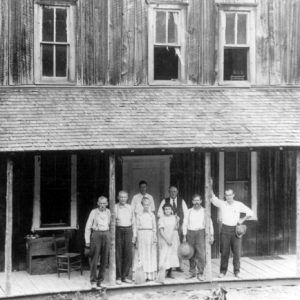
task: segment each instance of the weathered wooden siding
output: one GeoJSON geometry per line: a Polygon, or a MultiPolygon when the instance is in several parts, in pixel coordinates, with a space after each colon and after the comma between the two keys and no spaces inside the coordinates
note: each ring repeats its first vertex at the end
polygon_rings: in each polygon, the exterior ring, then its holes
{"type": "Polygon", "coordinates": [[[32,0],[10,0],[10,11],[9,40],[9,46],[10,54],[9,52],[10,77],[9,84],[32,84],[33,80],[33,18],[33,11],[32,0]]]}
{"type": "MultiPolygon", "coordinates": [[[[148,53],[148,6],[145,0],[126,0],[122,1],[112,0],[78,0],[76,16],[76,63],[77,85],[147,85],[148,53]]],[[[256,14],[256,81],[258,85],[300,84],[300,0],[252,0],[257,3],[256,14]]],[[[0,0],[0,84],[33,84],[33,0],[0,0]]],[[[218,28],[217,8],[212,0],[190,0],[188,6],[187,29],[186,35],[187,49],[187,75],[188,83],[198,85],[213,85],[217,74],[218,28]]],[[[243,1],[223,0],[223,2],[241,2],[243,1]]]]}
{"type": "Polygon", "coordinates": [[[6,85],[8,84],[9,72],[8,56],[9,50],[9,44],[8,23],[9,8],[8,1],[6,0],[0,0],[0,85],[6,85]]]}

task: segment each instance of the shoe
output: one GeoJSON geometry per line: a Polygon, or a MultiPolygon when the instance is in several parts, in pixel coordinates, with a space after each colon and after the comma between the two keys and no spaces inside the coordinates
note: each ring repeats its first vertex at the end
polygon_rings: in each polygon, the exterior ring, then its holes
{"type": "Polygon", "coordinates": [[[220,278],[226,277],[225,276],[225,274],[223,273],[221,273],[217,276],[220,278]]]}
{"type": "Polygon", "coordinates": [[[173,276],[171,271],[167,271],[166,276],[166,278],[175,279],[175,277],[173,276]]]}
{"type": "Polygon", "coordinates": [[[190,274],[190,275],[185,278],[188,279],[192,279],[196,278],[196,275],[194,274],[190,274]]]}
{"type": "Polygon", "coordinates": [[[204,280],[204,275],[203,274],[199,274],[198,273],[197,278],[199,281],[204,281],[205,279],[204,280]]]}
{"type": "Polygon", "coordinates": [[[97,283],[95,282],[91,282],[91,289],[96,289],[97,287],[97,283]]]}
{"type": "Polygon", "coordinates": [[[122,282],[130,284],[134,282],[133,281],[127,278],[123,279],[122,278],[122,282]]]}
{"type": "Polygon", "coordinates": [[[174,270],[177,272],[184,272],[182,268],[178,267],[174,270]]]}
{"type": "Polygon", "coordinates": [[[119,279],[117,279],[116,282],[117,285],[121,285],[122,283],[123,282],[119,279]]]}
{"type": "Polygon", "coordinates": [[[241,278],[241,277],[239,272],[235,272],[234,274],[236,278],[241,278]]]}

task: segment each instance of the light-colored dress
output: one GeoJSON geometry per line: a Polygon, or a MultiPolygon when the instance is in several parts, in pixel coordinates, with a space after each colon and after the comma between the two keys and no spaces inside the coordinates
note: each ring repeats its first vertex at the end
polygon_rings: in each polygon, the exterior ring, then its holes
{"type": "Polygon", "coordinates": [[[163,215],[159,220],[158,226],[159,230],[163,229],[165,235],[169,240],[172,236],[172,244],[173,245],[169,246],[163,237],[159,233],[159,266],[167,269],[172,268],[179,267],[179,261],[177,253],[178,248],[180,243],[179,238],[178,231],[175,229],[177,221],[174,215],[167,216],[163,215]]]}
{"type": "Polygon", "coordinates": [[[134,267],[133,266],[134,272],[138,266],[142,265],[144,271],[147,279],[154,280],[156,276],[157,270],[157,244],[155,243],[156,235],[156,223],[154,214],[151,212],[143,212],[138,214],[135,220],[135,224],[134,228],[137,239],[137,248],[135,252],[134,267]]]}

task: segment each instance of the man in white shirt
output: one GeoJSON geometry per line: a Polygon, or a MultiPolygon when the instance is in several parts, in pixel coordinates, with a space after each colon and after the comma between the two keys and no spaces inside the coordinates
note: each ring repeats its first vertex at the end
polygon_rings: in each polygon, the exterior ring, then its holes
{"type": "Polygon", "coordinates": [[[104,275],[108,259],[109,250],[110,246],[110,234],[109,229],[110,225],[111,215],[110,211],[106,208],[108,204],[107,198],[103,196],[99,197],[97,202],[98,208],[96,208],[91,211],[86,224],[85,231],[85,240],[86,248],[90,248],[90,280],[92,288],[100,287],[101,282],[104,280],[104,275]],[[97,275],[97,266],[99,259],[100,256],[100,264],[98,276],[97,275]]]}
{"type": "MultiPolygon", "coordinates": [[[[178,232],[181,243],[183,239],[182,229],[183,219],[187,216],[188,209],[186,203],[182,198],[178,196],[178,188],[175,186],[170,186],[169,189],[169,193],[170,197],[167,198],[162,200],[157,213],[158,218],[159,218],[164,215],[163,214],[163,206],[167,203],[171,205],[174,215],[176,215],[178,219],[179,223],[179,225],[178,232]]],[[[182,261],[180,258],[180,267],[175,269],[179,272],[183,272],[182,267],[182,261]]]]}
{"type": "MultiPolygon", "coordinates": [[[[202,200],[199,194],[195,194],[192,199],[193,207],[188,210],[187,217],[184,218],[183,227],[183,242],[187,242],[194,247],[194,253],[193,257],[189,260],[190,264],[190,276],[186,279],[189,279],[197,277],[198,280],[202,281],[204,280],[203,273],[205,265],[205,209],[201,206],[202,200]]],[[[214,240],[214,232],[212,220],[210,218],[210,243],[212,244],[214,240]]]]}
{"type": "Polygon", "coordinates": [[[153,198],[150,194],[147,193],[147,182],[143,180],[139,182],[139,187],[140,193],[134,195],[131,201],[131,206],[134,213],[136,215],[142,212],[143,211],[142,200],[145,197],[149,199],[150,203],[150,210],[153,212],[155,212],[155,206],[153,198]]]}
{"type": "Polygon", "coordinates": [[[119,191],[118,198],[119,202],[115,205],[116,227],[116,283],[121,285],[121,282],[132,283],[128,276],[132,263],[132,251],[133,233],[134,215],[131,206],[127,203],[128,197],[128,193],[125,191],[119,191]]]}
{"type": "Polygon", "coordinates": [[[240,268],[241,239],[242,238],[236,236],[236,226],[242,223],[253,216],[253,211],[241,202],[234,199],[234,193],[232,189],[227,189],[225,192],[225,197],[226,201],[220,200],[213,193],[211,203],[220,209],[222,223],[221,236],[220,235],[221,243],[220,248],[221,256],[220,273],[219,277],[221,278],[225,276],[228,268],[228,262],[230,254],[230,249],[232,249],[233,255],[233,261],[234,273],[237,278],[239,278],[240,268]],[[241,218],[241,213],[245,213],[245,217],[241,218]]]}

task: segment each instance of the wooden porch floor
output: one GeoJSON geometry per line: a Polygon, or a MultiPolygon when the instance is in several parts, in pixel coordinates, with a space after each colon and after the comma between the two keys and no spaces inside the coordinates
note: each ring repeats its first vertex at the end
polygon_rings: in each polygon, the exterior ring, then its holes
{"type": "MultiPolygon", "coordinates": [[[[226,276],[220,280],[218,277],[219,271],[219,259],[212,259],[213,282],[224,281],[249,280],[291,278],[296,277],[296,255],[277,255],[279,256],[261,257],[242,257],[241,262],[241,279],[236,279],[233,274],[232,269],[232,261],[230,261],[229,271],[226,276]]],[[[29,275],[26,271],[12,272],[12,292],[11,296],[28,295],[34,295],[52,293],[70,292],[77,291],[86,291],[90,290],[89,275],[89,271],[85,271],[82,277],[79,272],[72,272],[70,281],[65,273],[58,279],[57,274],[37,275],[29,275]]],[[[196,282],[198,281],[194,279],[190,280],[185,279],[188,273],[188,262],[186,261],[184,273],[174,272],[176,279],[167,279],[164,285],[180,284],[196,282]]],[[[5,297],[5,275],[2,271],[0,274],[0,298],[5,297]]],[[[115,289],[127,287],[133,288],[135,284],[122,284],[122,286],[106,287],[109,289],[115,289]]],[[[160,284],[154,282],[150,282],[144,285],[160,286],[160,284]]]]}

